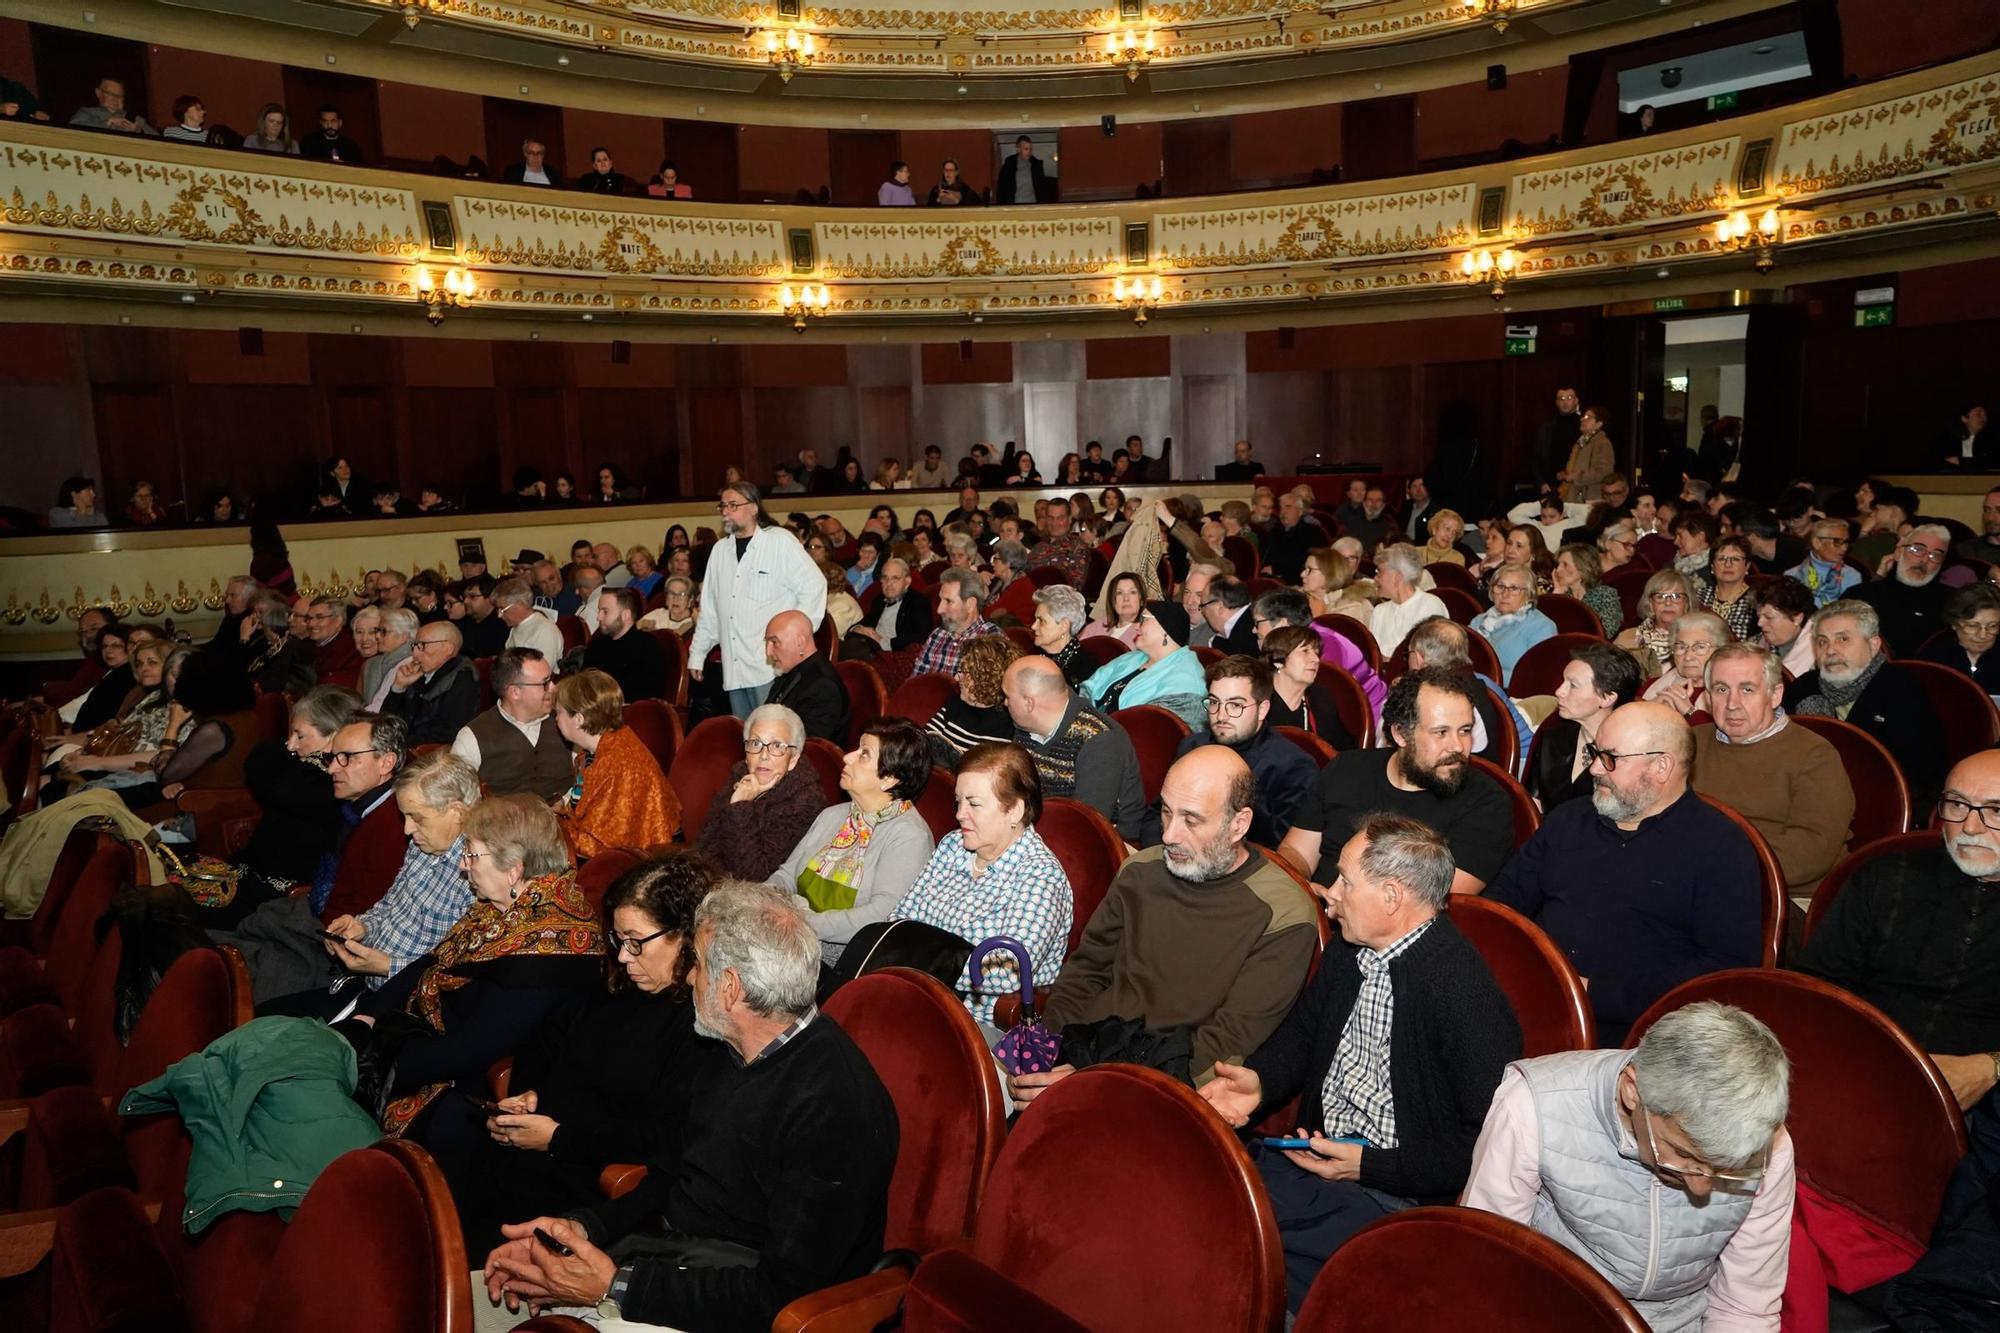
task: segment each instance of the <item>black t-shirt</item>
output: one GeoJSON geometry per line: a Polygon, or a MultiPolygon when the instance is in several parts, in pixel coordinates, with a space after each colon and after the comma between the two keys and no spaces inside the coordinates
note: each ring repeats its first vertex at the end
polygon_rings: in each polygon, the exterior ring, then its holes
{"type": "Polygon", "coordinates": [[[740,563],[744,558],[753,537],[735,537],[736,551],[736,558],[740,563]]]}
{"type": "Polygon", "coordinates": [[[1470,771],[1458,792],[1447,799],[1426,791],[1403,791],[1388,780],[1388,752],[1375,749],[1341,752],[1321,770],[1316,799],[1303,800],[1294,814],[1293,828],[1323,834],[1319,861],[1312,881],[1325,886],[1337,878],[1339,852],[1368,815],[1379,812],[1400,815],[1426,824],[1447,841],[1458,869],[1490,884],[1513,847],[1513,809],[1507,793],[1489,775],[1470,771]]]}

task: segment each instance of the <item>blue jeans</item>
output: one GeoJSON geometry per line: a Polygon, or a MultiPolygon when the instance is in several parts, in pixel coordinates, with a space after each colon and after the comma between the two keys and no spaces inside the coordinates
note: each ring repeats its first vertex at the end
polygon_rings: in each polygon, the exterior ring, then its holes
{"type": "Polygon", "coordinates": [[[1326,1181],[1293,1164],[1281,1151],[1258,1146],[1254,1151],[1256,1164],[1272,1204],[1285,1260],[1288,1311],[1296,1315],[1319,1271],[1338,1248],[1365,1226],[1383,1216],[1414,1206],[1413,1202],[1348,1181],[1326,1181]]]}
{"type": "Polygon", "coordinates": [[[771,689],[771,681],[755,686],[729,689],[727,693],[730,709],[733,715],[740,719],[745,719],[758,707],[764,703],[771,689]]]}

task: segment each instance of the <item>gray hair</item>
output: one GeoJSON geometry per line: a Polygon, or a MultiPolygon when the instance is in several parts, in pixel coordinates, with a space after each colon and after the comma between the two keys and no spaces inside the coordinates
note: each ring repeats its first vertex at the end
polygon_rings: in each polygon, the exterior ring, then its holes
{"type": "Polygon", "coordinates": [[[227,588],[232,590],[241,587],[246,587],[254,593],[263,590],[263,585],[253,576],[246,574],[237,574],[231,576],[227,583],[227,588]]]}
{"type": "Polygon", "coordinates": [[[375,752],[392,755],[395,759],[399,769],[408,759],[408,723],[400,716],[359,711],[349,718],[346,725],[360,725],[368,727],[370,736],[369,745],[375,752]]]}
{"type": "Polygon", "coordinates": [[[1047,609],[1051,617],[1063,625],[1072,636],[1080,634],[1089,621],[1089,609],[1081,593],[1074,587],[1061,584],[1050,584],[1033,593],[1033,602],[1047,609]]]}
{"type": "Polygon", "coordinates": [[[363,701],[355,690],[333,684],[319,684],[308,690],[292,707],[291,716],[294,723],[302,723],[329,737],[353,720],[362,710],[363,701]]]}
{"type": "Polygon", "coordinates": [[[1725,621],[1713,612],[1700,610],[1688,610],[1674,624],[1671,638],[1678,641],[1689,631],[1706,632],[1714,647],[1719,648],[1731,643],[1733,638],[1725,621]]]}
{"type": "Polygon", "coordinates": [[[1761,666],[1766,688],[1771,691],[1781,691],[1784,681],[1784,669],[1781,659],[1775,654],[1747,641],[1721,645],[1710,657],[1704,668],[1703,681],[1705,689],[1712,687],[1714,669],[1718,662],[1736,660],[1754,660],[1761,666]]]}
{"type": "Polygon", "coordinates": [[[323,608],[341,613],[345,617],[345,606],[342,601],[332,595],[321,595],[311,598],[307,604],[311,609],[323,608]]]}
{"type": "Polygon", "coordinates": [[[383,630],[409,638],[416,634],[421,625],[421,621],[415,612],[407,608],[396,608],[380,612],[381,626],[383,630]]]}
{"type": "Polygon", "coordinates": [[[1356,831],[1368,840],[1359,860],[1361,871],[1372,880],[1393,879],[1413,892],[1423,904],[1435,911],[1442,911],[1448,903],[1456,866],[1449,846],[1438,833],[1425,824],[1405,817],[1378,813],[1368,816],[1356,831]]]}
{"type": "Polygon", "coordinates": [[[1950,530],[1941,524],[1927,523],[1914,526],[1907,536],[1912,537],[1922,534],[1933,536],[1943,542],[1948,552],[1954,540],[1950,530]]]}
{"type": "Polygon", "coordinates": [[[1518,563],[1504,563],[1495,570],[1495,579],[1502,575],[1514,575],[1525,585],[1527,605],[1533,606],[1537,598],[1536,582],[1534,572],[1530,565],[1518,563]]]}
{"type": "Polygon", "coordinates": [[[1880,632],[1879,614],[1872,605],[1855,599],[1845,598],[1827,604],[1813,616],[1809,629],[1815,635],[1824,621],[1839,616],[1848,616],[1854,618],[1864,637],[1878,637],[1880,632]]]}
{"type": "Polygon", "coordinates": [[[1675,1119],[1704,1160],[1724,1169],[1745,1166],[1766,1151],[1788,1112],[1790,1066],[1782,1044],[1766,1025],[1742,1009],[1712,1001],[1701,1001],[1676,1009],[1652,1025],[1642,1037],[1631,1060],[1641,1102],[1649,1113],[1675,1119]]]}
{"type": "Polygon", "coordinates": [[[984,606],[984,592],[976,571],[964,568],[952,568],[944,571],[940,578],[940,588],[948,585],[957,589],[957,597],[961,600],[969,598],[979,605],[984,606]]]}
{"type": "Polygon", "coordinates": [[[746,1006],[761,1017],[796,1017],[812,1007],[819,982],[821,943],[802,909],[800,896],[768,885],[737,882],[718,886],[700,903],[693,923],[701,965],[711,987],[725,971],[734,971],[742,987],[746,1006]]]}
{"type": "Polygon", "coordinates": [[[807,738],[804,724],[800,716],[793,710],[783,704],[764,704],[753,710],[745,719],[744,728],[746,739],[753,728],[762,723],[776,723],[785,729],[789,743],[801,750],[807,738]]]}
{"type": "Polygon", "coordinates": [[[1407,543],[1396,543],[1381,551],[1377,558],[1378,569],[1386,567],[1394,570],[1414,585],[1422,577],[1423,565],[1421,554],[1416,547],[1407,543]]]}
{"type": "Polygon", "coordinates": [[[671,575],[662,584],[663,592],[671,592],[676,585],[680,586],[691,600],[695,597],[697,586],[694,580],[686,575],[671,575]]]}
{"type": "Polygon", "coordinates": [[[291,607],[282,597],[269,591],[258,593],[253,604],[252,612],[256,617],[261,628],[274,635],[283,635],[289,631],[291,607]]]}
{"type": "Polygon", "coordinates": [[[532,605],[533,593],[524,579],[515,575],[497,583],[488,597],[496,608],[514,605],[532,605]]]}
{"type": "Polygon", "coordinates": [[[955,554],[977,555],[977,542],[968,531],[948,531],[944,537],[944,544],[948,552],[955,554]]]}
{"type": "Polygon", "coordinates": [[[1622,519],[1604,527],[1597,540],[1598,549],[1606,549],[1610,540],[1620,536],[1627,540],[1637,540],[1636,524],[1630,519],[1622,519]]]}
{"type": "Polygon", "coordinates": [[[1691,612],[1694,608],[1695,598],[1693,584],[1683,572],[1668,566],[1656,572],[1646,581],[1639,599],[1639,607],[1645,615],[1651,615],[1653,598],[1662,590],[1679,590],[1685,599],[1683,603],[1691,612]]]}
{"type": "Polygon", "coordinates": [[[361,628],[365,622],[378,625],[384,613],[379,608],[371,605],[358,608],[348,622],[350,630],[361,628]]]}
{"type": "Polygon", "coordinates": [[[996,543],[991,553],[991,558],[1004,561],[1016,575],[1024,572],[1029,557],[1026,547],[1018,541],[1007,539],[996,543]]]}
{"type": "Polygon", "coordinates": [[[469,809],[481,799],[480,777],[477,770],[448,750],[432,751],[414,761],[397,776],[394,791],[399,794],[412,790],[426,809],[442,812],[455,803],[469,809]]]}
{"type": "Polygon", "coordinates": [[[906,578],[910,575],[910,567],[907,561],[899,557],[891,557],[881,562],[879,573],[886,574],[892,565],[901,570],[906,578]]]}
{"type": "MultiPolygon", "coordinates": [[[[761,518],[762,511],[761,492],[755,484],[748,481],[739,481],[725,485],[718,490],[718,498],[732,491],[738,494],[742,500],[759,508],[761,518]]],[[[799,468],[792,467],[785,470],[797,473],[799,468]]]]}
{"type": "Polygon", "coordinates": [[[1689,502],[1698,505],[1705,505],[1711,493],[1711,487],[1707,481],[1699,479],[1689,478],[1684,485],[1684,492],[1689,498],[1689,502]]]}

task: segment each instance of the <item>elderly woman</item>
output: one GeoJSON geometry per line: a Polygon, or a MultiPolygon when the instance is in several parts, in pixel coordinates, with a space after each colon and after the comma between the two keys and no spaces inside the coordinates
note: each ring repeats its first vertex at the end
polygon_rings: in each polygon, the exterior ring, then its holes
{"type": "Polygon", "coordinates": [[[1943,617],[1951,632],[1920,648],[1917,658],[1945,665],[1970,677],[1991,695],[2000,696],[2000,654],[1995,653],[1996,638],[2000,638],[2000,588],[1984,581],[1967,585],[1953,592],[1946,602],[1943,617]]]}
{"type": "Polygon", "coordinates": [[[1179,603],[1161,600],[1146,603],[1141,612],[1133,650],[1114,659],[1089,676],[1077,692],[1103,713],[1151,702],[1177,714],[1194,730],[1205,726],[1207,685],[1203,665],[1188,643],[1191,625],[1187,612],[1179,603]]]}
{"type": "Polygon", "coordinates": [[[1272,629],[1262,643],[1262,651],[1273,670],[1273,691],[1266,726],[1290,725],[1318,735],[1339,751],[1359,747],[1359,741],[1346,727],[1333,698],[1318,679],[1323,662],[1323,640],[1316,627],[1282,625],[1272,629]]]}
{"type": "Polygon", "coordinates": [[[1107,636],[1115,637],[1129,649],[1134,645],[1145,600],[1144,583],[1136,573],[1124,572],[1114,576],[1107,587],[1105,601],[1108,610],[1104,619],[1091,621],[1083,633],[1084,638],[1107,636]]]}
{"type": "Polygon", "coordinates": [[[1657,572],[1645,584],[1637,609],[1643,614],[1638,624],[1628,627],[1616,637],[1615,646],[1635,654],[1643,675],[1656,675],[1666,670],[1671,663],[1670,650],[1674,624],[1691,609],[1694,593],[1692,582],[1677,570],[1665,569],[1657,572]]]}
{"type": "Polygon", "coordinates": [[[657,567],[656,560],[651,550],[642,545],[635,545],[626,552],[624,560],[631,577],[628,585],[643,599],[648,599],[666,577],[657,567]]]}
{"type": "Polygon", "coordinates": [[[94,685],[81,697],[69,721],[74,734],[84,734],[114,719],[137,681],[130,660],[130,639],[132,631],[128,627],[114,623],[105,625],[99,634],[94,653],[104,672],[94,685]]]}
{"type": "Polygon", "coordinates": [[[1424,564],[1443,563],[1463,565],[1467,563],[1465,554],[1459,545],[1465,534],[1466,528],[1464,520],[1456,511],[1446,508],[1435,511],[1429,520],[1426,543],[1422,549],[1424,564]]]}
{"type": "MultiPolygon", "coordinates": [[[[167,670],[169,656],[177,656],[183,663],[192,650],[177,650],[169,642],[148,639],[129,646],[128,661],[134,684],[127,690],[114,716],[86,732],[59,733],[43,742],[51,750],[69,747],[60,758],[62,772],[69,775],[116,774],[121,777],[147,769],[168,733],[173,685],[167,670]]],[[[125,785],[122,781],[103,785],[125,785]]]]}
{"type": "MultiPolygon", "coordinates": [[[[917,920],[952,933],[975,945],[999,935],[1009,937],[1027,946],[1036,988],[1051,987],[1060,969],[1071,924],[1074,900],[1064,868],[1034,830],[1042,809],[1042,790],[1032,756],[1017,744],[979,745],[965,755],[956,780],[958,829],[946,834],[891,919],[917,920]]],[[[996,998],[1019,989],[1018,965],[1004,949],[988,956],[976,988],[967,967],[954,987],[974,1018],[991,1029],[996,998]]]]}
{"type": "Polygon", "coordinates": [[[376,657],[381,650],[379,639],[382,611],[377,607],[371,605],[362,607],[355,611],[348,623],[350,633],[355,643],[358,655],[365,661],[376,657]]]}
{"type": "Polygon", "coordinates": [[[975,638],[965,644],[953,674],[958,690],[924,727],[932,763],[955,771],[963,754],[976,744],[1013,739],[1014,725],[1003,698],[1001,684],[1006,669],[1022,652],[1008,636],[993,634],[975,638]]]}
{"type": "Polygon", "coordinates": [[[1591,749],[1600,726],[1612,710],[1635,699],[1641,680],[1638,666],[1632,656],[1608,644],[1595,644],[1574,650],[1555,694],[1557,714],[1542,724],[1531,752],[1532,761],[1523,782],[1541,810],[1547,811],[1568,800],[1592,795],[1591,749]]]}
{"type": "Polygon", "coordinates": [[[1731,535],[1717,539],[1709,554],[1708,571],[1714,582],[1703,585],[1697,592],[1701,607],[1721,617],[1734,640],[1747,640],[1757,631],[1757,604],[1747,577],[1753,568],[1753,557],[1747,537],[1731,535]]]}
{"type": "Polygon", "coordinates": [[[806,738],[804,723],[794,711],[782,705],[765,704],[752,712],[745,723],[745,761],[732,769],[729,782],[713,798],[699,844],[729,877],[761,882],[774,873],[827,804],[814,766],[800,763],[806,738]]]}
{"type": "Polygon", "coordinates": [[[1616,592],[1601,581],[1602,566],[1598,550],[1581,543],[1571,543],[1564,546],[1556,557],[1552,572],[1553,591],[1581,601],[1595,613],[1607,638],[1616,638],[1623,625],[1623,609],[1616,592]]]}
{"type": "Polygon", "coordinates": [[[475,901],[431,952],[419,958],[361,1001],[353,1017],[337,1027],[356,1046],[361,1076],[354,1096],[376,1115],[389,1137],[409,1136],[445,1152],[471,1141],[485,1120],[467,1097],[483,1095],[488,1070],[560,1008],[600,983],[606,954],[604,938],[591,907],[578,888],[555,813],[530,795],[488,797],[465,815],[463,864],[475,901]]]}
{"type": "Polygon", "coordinates": [[[1309,551],[1302,566],[1300,590],[1305,594],[1315,616],[1331,613],[1344,614],[1367,624],[1373,606],[1361,592],[1356,582],[1359,566],[1356,559],[1330,546],[1309,551]]]}
{"type": "Polygon", "coordinates": [[[845,756],[840,782],[851,801],[824,809],[767,882],[805,898],[826,965],[835,965],[847,944],[866,926],[887,919],[931,859],[934,844],[929,827],[913,803],[931,778],[931,751],[924,734],[907,720],[884,717],[865,728],[855,749],[845,756]]]}
{"type": "Polygon", "coordinates": [[[1706,709],[1704,680],[1707,661],[1716,649],[1733,641],[1722,619],[1709,611],[1689,611],[1673,624],[1669,666],[1642,694],[1645,699],[1667,704],[1685,717],[1706,709]]]}
{"type": "Polygon", "coordinates": [[[1557,632],[1555,624],[1535,606],[1535,579],[1531,566],[1511,562],[1498,568],[1489,587],[1493,606],[1472,619],[1470,627],[1486,637],[1497,655],[1501,668],[1503,684],[1509,684],[1516,663],[1529,648],[1554,636],[1557,632]]]}
{"type": "Polygon", "coordinates": [[[1753,593],[1758,631],[1756,642],[1765,649],[1778,655],[1785,670],[1796,678],[1817,668],[1808,627],[1817,607],[1812,591],[1796,579],[1784,577],[1763,582],[1753,593]]]}
{"type": "Polygon", "coordinates": [[[720,1045],[697,1036],[689,982],[695,910],[723,877],[700,852],[669,852],[634,867],[612,884],[603,899],[604,941],[610,964],[603,987],[545,1020],[515,1053],[507,1095],[484,1121],[485,1134],[440,1157],[461,1221],[468,1253],[482,1254],[501,1242],[500,1224],[555,1214],[603,1201],[597,1178],[607,1164],[655,1161],[680,1142],[688,1114],[692,1081],[723,1059],[720,1045]]]}
{"type": "Polygon", "coordinates": [[[692,633],[698,613],[697,586],[692,578],[681,574],[671,574],[664,581],[664,603],[662,607],[648,613],[640,620],[639,628],[648,629],[669,628],[684,637],[692,633]]]}
{"type": "Polygon", "coordinates": [[[1639,534],[1633,519],[1623,518],[1608,525],[1599,535],[1597,544],[1602,556],[1601,563],[1602,573],[1608,574],[1631,563],[1637,551],[1639,534]]]}
{"type": "Polygon", "coordinates": [[[844,570],[841,566],[829,560],[819,564],[818,568],[827,585],[825,614],[832,622],[836,642],[861,621],[864,613],[844,570]]]}
{"type": "Polygon", "coordinates": [[[555,803],[566,842],[578,862],[615,848],[643,854],[667,847],[681,828],[681,801],[650,750],[624,722],[622,689],[609,674],[593,668],[562,676],[555,689],[554,717],[562,738],[576,750],[578,777],[573,788],[555,803]]]}
{"type": "Polygon", "coordinates": [[[1088,606],[1080,591],[1066,585],[1054,584],[1037,590],[1033,595],[1035,610],[1031,630],[1037,648],[1057,663],[1073,690],[1095,669],[1095,661],[1080,650],[1080,638],[1089,622],[1088,606]]]}

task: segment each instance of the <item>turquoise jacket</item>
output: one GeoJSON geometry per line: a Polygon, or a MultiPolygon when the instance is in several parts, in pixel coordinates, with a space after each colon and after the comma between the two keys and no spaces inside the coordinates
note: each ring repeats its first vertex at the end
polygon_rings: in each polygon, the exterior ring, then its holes
{"type": "Polygon", "coordinates": [[[382,1130],[351,1097],[358,1076],[355,1052],[345,1039],[317,1020],[286,1017],[261,1017],[217,1039],[201,1052],[178,1061],[161,1076],[128,1092],[118,1108],[124,1116],[178,1111],[193,1141],[182,1222],[190,1236],[199,1233],[225,1212],[278,1211],[288,1219],[318,1174],[340,1154],[377,1142],[382,1130]]]}
{"type": "Polygon", "coordinates": [[[1204,701],[1208,692],[1204,668],[1191,647],[1181,647],[1149,666],[1147,654],[1135,649],[1112,660],[1087,678],[1079,692],[1095,706],[1104,707],[1103,699],[1113,685],[1139,672],[1122,690],[1114,706],[1123,708],[1152,703],[1175,713],[1193,730],[1207,725],[1204,701]]]}

